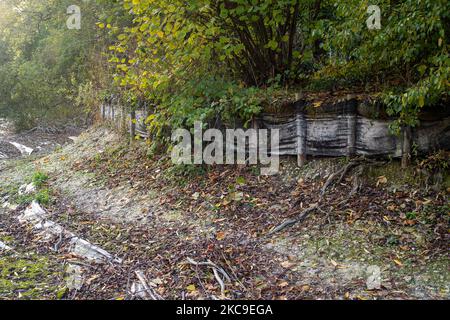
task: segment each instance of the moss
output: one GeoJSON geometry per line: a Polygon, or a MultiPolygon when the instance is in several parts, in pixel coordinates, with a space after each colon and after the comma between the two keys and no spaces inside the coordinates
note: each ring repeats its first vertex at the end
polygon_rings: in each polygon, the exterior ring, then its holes
{"type": "Polygon", "coordinates": [[[56,294],[56,298],[59,300],[63,299],[67,293],[68,292],[68,288],[67,287],[63,287],[57,291],[56,294]]]}
{"type": "Polygon", "coordinates": [[[35,299],[52,298],[56,297],[56,293],[59,289],[59,276],[61,272],[60,268],[46,257],[34,255],[17,257],[16,255],[7,255],[0,257],[0,298],[5,299],[35,299]]]}
{"type": "Polygon", "coordinates": [[[5,243],[10,243],[14,241],[14,238],[8,235],[6,235],[0,234],[0,240],[5,243]]]}
{"type": "Polygon", "coordinates": [[[418,186],[422,183],[415,174],[414,168],[410,167],[405,169],[401,168],[400,162],[396,161],[392,161],[382,166],[370,166],[367,172],[366,176],[372,181],[376,183],[378,177],[385,176],[389,185],[395,188],[401,187],[407,185],[414,186],[418,186]]]}

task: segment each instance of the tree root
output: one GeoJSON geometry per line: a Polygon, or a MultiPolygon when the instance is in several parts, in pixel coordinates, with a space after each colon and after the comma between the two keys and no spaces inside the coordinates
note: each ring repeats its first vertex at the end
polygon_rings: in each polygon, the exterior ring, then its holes
{"type": "MultiPolygon", "coordinates": [[[[315,211],[319,211],[326,214],[328,222],[330,218],[330,213],[324,212],[321,207],[321,203],[328,189],[333,186],[341,183],[345,177],[353,168],[358,167],[365,164],[380,165],[385,163],[383,162],[378,162],[374,160],[368,159],[364,157],[359,157],[354,159],[353,159],[343,167],[334,173],[330,175],[321,190],[320,195],[319,202],[300,212],[300,214],[295,218],[290,219],[286,220],[282,223],[271,230],[268,234],[269,236],[282,230],[304,220],[308,215],[315,211]]],[[[358,172],[356,176],[352,190],[348,198],[339,204],[340,205],[346,203],[350,198],[356,194],[361,187],[361,179],[363,168],[361,168],[358,172]]]]}
{"type": "Polygon", "coordinates": [[[299,222],[303,221],[308,215],[315,211],[319,209],[319,206],[320,205],[316,204],[304,210],[295,218],[284,221],[284,222],[276,227],[268,233],[268,235],[272,235],[288,227],[290,227],[294,225],[299,222]]]}
{"type": "Polygon", "coordinates": [[[363,159],[359,158],[357,158],[351,161],[339,170],[329,176],[326,182],[322,188],[320,195],[320,196],[321,201],[326,192],[328,188],[334,185],[340,184],[345,177],[349,171],[355,167],[360,165],[363,159]]]}
{"type": "Polygon", "coordinates": [[[225,271],[225,270],[214,263],[210,261],[204,262],[197,262],[194,260],[188,257],[187,260],[188,263],[197,267],[200,266],[205,266],[209,267],[213,270],[214,276],[216,280],[219,284],[220,285],[222,298],[226,297],[225,296],[225,286],[224,279],[229,282],[231,282],[231,278],[229,276],[225,271]],[[220,275],[220,273],[223,277],[223,279],[220,275]]]}

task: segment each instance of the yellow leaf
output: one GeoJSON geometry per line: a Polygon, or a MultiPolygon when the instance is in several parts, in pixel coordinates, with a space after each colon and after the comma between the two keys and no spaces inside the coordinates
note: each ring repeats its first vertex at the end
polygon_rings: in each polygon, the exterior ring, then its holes
{"type": "Polygon", "coordinates": [[[399,266],[403,266],[402,262],[401,262],[398,260],[394,259],[393,261],[399,266]]]}
{"type": "Polygon", "coordinates": [[[192,285],[187,286],[187,288],[186,288],[189,292],[193,292],[196,291],[196,288],[194,284],[190,284],[192,285]]]}
{"type": "Polygon", "coordinates": [[[321,106],[322,104],[322,102],[318,101],[320,102],[315,102],[313,105],[314,108],[317,108],[321,106]]]}

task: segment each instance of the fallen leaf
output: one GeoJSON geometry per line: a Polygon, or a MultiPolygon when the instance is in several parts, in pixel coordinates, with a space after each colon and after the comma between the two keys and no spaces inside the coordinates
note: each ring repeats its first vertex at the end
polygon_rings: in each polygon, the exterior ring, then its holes
{"type": "Polygon", "coordinates": [[[388,180],[387,179],[385,176],[381,176],[377,178],[377,182],[376,184],[377,188],[380,184],[386,184],[388,180]]]}
{"type": "Polygon", "coordinates": [[[216,239],[219,241],[223,240],[226,236],[225,232],[221,232],[223,231],[219,232],[218,232],[216,236],[216,239]]]}
{"type": "Polygon", "coordinates": [[[153,284],[157,286],[160,285],[164,284],[163,283],[162,279],[158,278],[154,279],[150,282],[153,284]]]}
{"type": "Polygon", "coordinates": [[[290,268],[295,265],[294,263],[287,261],[285,261],[281,263],[281,266],[285,268],[290,268]]]}
{"type": "Polygon", "coordinates": [[[193,284],[192,284],[188,286],[187,287],[186,289],[190,292],[195,292],[196,290],[196,286],[193,284]]]}
{"type": "Polygon", "coordinates": [[[399,266],[403,266],[402,262],[401,262],[398,260],[394,259],[393,261],[399,266]]]}
{"type": "Polygon", "coordinates": [[[390,205],[386,208],[390,211],[395,211],[396,207],[396,205],[392,204],[394,205],[390,205]]]}

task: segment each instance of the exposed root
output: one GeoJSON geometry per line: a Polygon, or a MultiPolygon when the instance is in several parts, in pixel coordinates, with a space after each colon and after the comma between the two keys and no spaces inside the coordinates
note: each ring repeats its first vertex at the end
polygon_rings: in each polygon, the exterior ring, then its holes
{"type": "MultiPolygon", "coordinates": [[[[304,220],[308,215],[315,211],[318,211],[325,214],[328,221],[330,221],[330,213],[323,211],[321,207],[321,203],[326,192],[331,186],[340,184],[348,173],[357,166],[359,170],[355,176],[353,188],[348,198],[339,204],[340,205],[345,204],[352,196],[356,194],[361,187],[361,178],[364,167],[362,165],[367,163],[375,165],[379,165],[385,162],[377,162],[374,160],[367,159],[363,157],[359,157],[352,160],[343,167],[334,173],[330,175],[321,190],[320,195],[319,202],[302,211],[298,216],[292,219],[285,220],[285,221],[271,230],[268,234],[269,236],[282,230],[304,220]]],[[[298,200],[294,205],[295,207],[298,203],[298,200]]]]}
{"type": "Polygon", "coordinates": [[[222,298],[226,297],[225,296],[225,285],[224,281],[220,275],[221,273],[222,275],[226,281],[231,282],[231,278],[229,276],[225,271],[225,270],[214,263],[210,261],[204,262],[197,262],[194,260],[188,257],[187,260],[188,263],[197,267],[200,266],[207,266],[211,268],[212,268],[214,275],[215,278],[219,284],[220,285],[222,298]]]}
{"type": "Polygon", "coordinates": [[[339,170],[329,176],[322,189],[320,195],[320,197],[321,201],[326,192],[328,188],[329,188],[333,185],[340,184],[349,171],[355,167],[361,164],[361,160],[362,159],[358,158],[353,160],[347,164],[339,170]]]}
{"type": "Polygon", "coordinates": [[[299,222],[303,221],[308,215],[315,211],[319,209],[319,204],[315,204],[310,207],[304,210],[296,217],[285,221],[281,224],[276,227],[268,233],[268,235],[272,235],[288,227],[290,227],[294,225],[299,222]]]}

